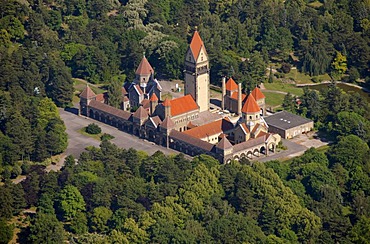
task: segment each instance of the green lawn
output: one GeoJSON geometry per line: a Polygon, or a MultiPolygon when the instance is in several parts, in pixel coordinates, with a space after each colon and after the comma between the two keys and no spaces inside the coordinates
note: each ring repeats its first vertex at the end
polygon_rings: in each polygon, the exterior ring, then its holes
{"type": "MultiPolygon", "coordinates": [[[[290,93],[297,96],[301,96],[303,93],[303,89],[301,88],[296,87],[294,84],[288,84],[279,82],[276,82],[272,83],[264,83],[265,88],[269,90],[283,91],[284,92],[290,93]]],[[[264,91],[261,92],[265,93],[264,91]]]]}
{"type": "Polygon", "coordinates": [[[307,6],[309,6],[315,8],[319,8],[324,4],[319,1],[315,1],[315,2],[308,3],[307,6]]]}
{"type": "Polygon", "coordinates": [[[266,103],[267,107],[273,106],[271,107],[273,107],[281,105],[283,101],[285,95],[284,94],[280,94],[271,92],[263,92],[263,93],[266,97],[266,103]]]}
{"type": "MultiPolygon", "coordinates": [[[[290,73],[286,74],[285,75],[286,79],[287,78],[293,79],[297,84],[300,84],[313,83],[312,78],[312,77],[306,74],[300,72],[296,69],[291,69],[290,73]]],[[[327,74],[323,74],[325,75],[320,75],[316,77],[320,80],[331,80],[330,76],[327,74]]]]}
{"type": "MultiPolygon", "coordinates": [[[[77,79],[73,78],[74,84],[74,89],[78,91],[79,91],[79,93],[83,91],[87,84],[79,79],[77,79]]],[[[103,85],[98,85],[90,84],[90,88],[97,94],[104,93],[106,90],[99,88],[99,87],[103,85]]]]}
{"type": "Polygon", "coordinates": [[[95,134],[95,135],[87,133],[85,130],[85,127],[84,127],[80,129],[79,128],[78,132],[83,135],[90,137],[96,140],[101,141],[101,137],[103,133],[95,134]]]}

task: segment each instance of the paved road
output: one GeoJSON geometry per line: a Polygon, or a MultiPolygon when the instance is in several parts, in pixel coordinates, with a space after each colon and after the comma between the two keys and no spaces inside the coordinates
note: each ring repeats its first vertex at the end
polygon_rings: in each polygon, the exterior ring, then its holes
{"type": "Polygon", "coordinates": [[[68,135],[68,146],[65,153],[63,153],[60,161],[54,165],[49,165],[46,170],[49,171],[51,170],[56,171],[60,169],[63,166],[65,157],[68,155],[72,155],[77,158],[84,151],[87,146],[92,146],[99,147],[100,141],[94,139],[90,137],[81,134],[77,131],[91,123],[98,124],[101,128],[103,133],[107,133],[113,135],[115,138],[110,141],[115,144],[119,147],[128,149],[132,147],[133,149],[144,151],[150,155],[159,150],[168,155],[179,153],[176,151],[162,147],[157,145],[121,131],[113,127],[92,119],[80,116],[64,110],[60,108],[59,112],[62,119],[63,119],[66,126],[66,131],[68,135]]]}
{"type": "Polygon", "coordinates": [[[287,150],[283,150],[266,157],[267,156],[261,156],[257,158],[253,158],[252,162],[253,161],[266,162],[266,161],[275,160],[281,160],[288,159],[294,157],[300,156],[301,155],[308,149],[306,146],[300,145],[294,142],[284,139],[282,139],[283,145],[287,146],[288,148],[287,150]]]}

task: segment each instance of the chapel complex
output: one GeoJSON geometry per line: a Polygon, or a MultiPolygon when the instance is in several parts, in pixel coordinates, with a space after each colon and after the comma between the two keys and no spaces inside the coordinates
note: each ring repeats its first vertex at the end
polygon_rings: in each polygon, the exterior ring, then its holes
{"type": "Polygon", "coordinates": [[[270,152],[274,152],[281,139],[280,135],[268,132],[268,126],[263,117],[265,113],[265,96],[257,87],[249,94],[242,94],[241,83],[237,84],[231,77],[227,82],[223,77],[222,84],[222,109],[237,114],[237,119],[222,116],[217,113],[212,113],[209,108],[210,96],[210,70],[208,56],[203,41],[196,30],[186,54],[184,71],[185,77],[185,87],[184,96],[178,98],[161,100],[162,87],[154,77],[154,71],[152,67],[144,56],[136,71],[135,81],[125,83],[122,88],[122,100],[120,109],[107,105],[109,98],[103,94],[95,94],[88,85],[80,95],[80,114],[104,122],[126,132],[131,133],[139,137],[193,156],[204,154],[212,155],[222,163],[226,163],[246,157],[250,159],[258,157],[262,154],[266,155],[270,152]],[[133,109],[136,112],[128,112],[133,109]]]}

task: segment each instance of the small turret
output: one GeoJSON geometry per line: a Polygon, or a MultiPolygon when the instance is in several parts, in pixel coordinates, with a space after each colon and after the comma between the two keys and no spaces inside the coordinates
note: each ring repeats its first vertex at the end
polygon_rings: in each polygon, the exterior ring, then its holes
{"type": "Polygon", "coordinates": [[[153,114],[155,110],[157,105],[158,105],[158,98],[154,92],[153,92],[152,96],[150,98],[150,112],[151,116],[153,114]]]}
{"type": "Polygon", "coordinates": [[[171,104],[170,99],[166,98],[163,103],[164,108],[165,112],[165,118],[167,117],[171,117],[171,104]]]}

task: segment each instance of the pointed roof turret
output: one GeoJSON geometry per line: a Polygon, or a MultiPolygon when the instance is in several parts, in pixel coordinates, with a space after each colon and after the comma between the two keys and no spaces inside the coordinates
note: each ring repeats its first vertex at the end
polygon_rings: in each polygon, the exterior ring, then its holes
{"type": "Polygon", "coordinates": [[[163,121],[159,126],[166,129],[171,129],[175,128],[175,124],[171,118],[170,117],[166,117],[163,121]]]}
{"type": "Polygon", "coordinates": [[[257,103],[253,96],[254,95],[249,94],[247,99],[242,108],[242,112],[245,113],[255,113],[260,112],[260,108],[257,103]]]}
{"type": "Polygon", "coordinates": [[[252,94],[256,101],[257,100],[265,98],[264,94],[262,93],[258,87],[255,87],[251,94],[252,94]]]}
{"type": "Polygon", "coordinates": [[[167,107],[171,106],[171,102],[170,99],[166,98],[162,104],[163,104],[163,106],[167,107]]]}
{"type": "Polygon", "coordinates": [[[135,73],[137,75],[149,75],[154,73],[152,72],[154,72],[152,67],[148,61],[144,55],[135,73]]]}
{"type": "Polygon", "coordinates": [[[226,90],[230,91],[237,90],[238,88],[238,86],[236,82],[231,78],[230,77],[226,84],[226,90]]]}
{"type": "Polygon", "coordinates": [[[154,92],[153,91],[151,98],[150,96],[150,101],[153,102],[157,102],[158,100],[158,98],[154,92]]]}
{"type": "Polygon", "coordinates": [[[192,52],[194,59],[197,59],[201,50],[201,49],[204,45],[202,40],[197,30],[196,30],[193,35],[192,40],[190,44],[190,48],[192,52]]]}
{"type": "Polygon", "coordinates": [[[81,98],[90,99],[94,97],[96,97],[96,95],[89,86],[87,83],[85,89],[81,92],[80,96],[81,98]]]}
{"type": "Polygon", "coordinates": [[[149,115],[147,110],[142,107],[144,106],[140,106],[135,112],[133,115],[133,117],[140,119],[143,119],[148,117],[148,115],[149,115]]]}
{"type": "Polygon", "coordinates": [[[224,134],[223,133],[222,138],[216,146],[218,148],[223,150],[228,149],[233,147],[229,140],[228,140],[224,134]]]}

